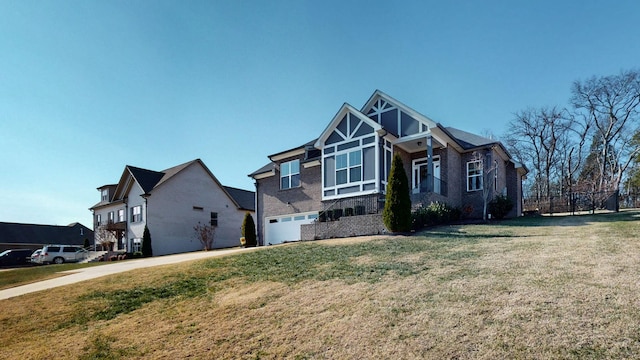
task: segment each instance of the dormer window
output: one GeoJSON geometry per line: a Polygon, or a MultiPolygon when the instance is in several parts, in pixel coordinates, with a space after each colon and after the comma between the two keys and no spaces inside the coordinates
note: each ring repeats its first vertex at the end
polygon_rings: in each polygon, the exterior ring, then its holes
{"type": "Polygon", "coordinates": [[[105,202],[109,200],[109,193],[108,189],[102,189],[101,192],[101,201],[104,202],[105,202]]]}

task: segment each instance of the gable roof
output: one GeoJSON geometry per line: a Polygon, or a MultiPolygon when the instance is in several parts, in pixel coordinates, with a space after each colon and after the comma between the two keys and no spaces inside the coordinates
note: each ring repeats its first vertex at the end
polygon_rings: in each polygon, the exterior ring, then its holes
{"type": "Polygon", "coordinates": [[[224,186],[224,188],[229,195],[233,198],[242,210],[255,211],[255,192],[236,188],[224,186]]]}
{"type": "Polygon", "coordinates": [[[50,244],[73,245],[78,245],[82,246],[85,238],[93,242],[93,231],[79,223],[73,223],[66,226],[14,223],[0,222],[0,243],[7,244],[18,244],[45,245],[50,244]]]}
{"type": "Polygon", "coordinates": [[[382,126],[349,104],[345,102],[338,111],[334,117],[325,129],[315,142],[314,145],[316,148],[320,149],[322,145],[327,139],[342,120],[348,113],[355,115],[358,119],[368,125],[376,131],[382,130],[382,126]]]}
{"type": "Polygon", "coordinates": [[[155,171],[127,165],[116,188],[114,196],[111,202],[101,202],[93,206],[91,209],[121,201],[131,188],[134,182],[139,184],[145,194],[150,194],[156,189],[173,178],[187,168],[195,164],[200,165],[217,185],[227,196],[238,209],[255,211],[254,200],[251,200],[251,205],[249,205],[249,197],[255,196],[254,192],[223,186],[204,163],[201,159],[196,159],[161,171],[155,171]],[[229,189],[234,189],[230,191],[235,195],[231,194],[229,189]],[[249,194],[243,193],[248,192],[249,194]]]}
{"type": "Polygon", "coordinates": [[[364,115],[368,109],[373,106],[378,99],[382,99],[389,103],[393,104],[402,111],[406,113],[415,119],[424,123],[430,128],[437,126],[437,122],[422,114],[401,102],[378,89],[376,89],[372,95],[362,108],[361,111],[364,115]]]}
{"type": "Polygon", "coordinates": [[[127,165],[125,170],[128,170],[130,174],[140,186],[144,193],[150,193],[153,188],[159,183],[162,178],[167,175],[163,172],[158,172],[127,165]]]}
{"type": "Polygon", "coordinates": [[[500,143],[498,141],[487,138],[458,129],[451,127],[444,128],[444,130],[449,136],[461,146],[463,150],[470,150],[476,148],[496,144],[500,143]]]}

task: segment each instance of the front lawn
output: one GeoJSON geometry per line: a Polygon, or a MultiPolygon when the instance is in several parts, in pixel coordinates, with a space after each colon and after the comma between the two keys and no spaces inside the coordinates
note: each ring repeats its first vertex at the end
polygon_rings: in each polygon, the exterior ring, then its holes
{"type": "Polygon", "coordinates": [[[1,301],[0,358],[69,358],[92,359],[170,358],[225,359],[333,359],[572,358],[635,358],[640,352],[640,313],[638,309],[638,280],[640,276],[640,212],[588,216],[525,218],[491,224],[439,227],[411,237],[359,238],[296,243],[226,257],[129,272],[44,292],[1,301]]]}

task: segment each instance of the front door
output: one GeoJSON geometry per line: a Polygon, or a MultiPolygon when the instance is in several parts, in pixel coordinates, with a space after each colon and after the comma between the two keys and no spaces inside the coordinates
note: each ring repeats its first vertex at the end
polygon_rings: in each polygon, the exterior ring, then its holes
{"type": "MultiPolygon", "coordinates": [[[[425,193],[429,191],[428,183],[428,161],[426,157],[422,159],[417,159],[413,161],[413,171],[412,188],[414,194],[421,193],[425,193]]],[[[440,160],[439,156],[435,156],[432,161],[433,165],[433,192],[437,193],[441,193],[440,174],[440,160]]]]}

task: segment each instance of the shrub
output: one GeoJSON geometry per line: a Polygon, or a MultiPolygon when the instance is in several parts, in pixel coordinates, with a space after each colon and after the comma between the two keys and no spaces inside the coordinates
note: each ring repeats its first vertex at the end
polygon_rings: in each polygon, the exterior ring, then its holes
{"type": "Polygon", "coordinates": [[[245,247],[254,247],[257,245],[257,241],[256,230],[254,221],[250,212],[246,212],[242,225],[241,230],[242,235],[245,239],[245,247]]]}
{"type": "Polygon", "coordinates": [[[499,195],[489,202],[488,206],[488,210],[490,214],[492,214],[493,218],[498,219],[503,219],[513,208],[514,204],[512,200],[506,196],[499,195]]]}
{"type": "Polygon", "coordinates": [[[408,179],[400,155],[395,153],[392,163],[388,181],[384,208],[383,211],[383,222],[387,229],[392,232],[405,232],[411,230],[411,203],[409,191],[408,179]]]}
{"type": "Polygon", "coordinates": [[[152,251],[151,238],[149,230],[146,224],[144,230],[143,234],[142,249],[141,248],[144,257],[152,257],[153,255],[152,251]]]}
{"type": "Polygon", "coordinates": [[[193,227],[194,231],[194,237],[199,240],[203,247],[203,250],[207,251],[213,248],[215,237],[215,233],[216,227],[207,223],[203,224],[199,222],[193,227]]]}
{"type": "Polygon", "coordinates": [[[336,220],[340,219],[343,215],[343,209],[334,209],[333,212],[333,216],[334,220],[336,220]]]}
{"type": "Polygon", "coordinates": [[[354,209],[350,207],[344,209],[344,216],[353,216],[354,214],[354,209]]]}
{"type": "Polygon", "coordinates": [[[459,220],[461,216],[461,210],[452,207],[445,203],[436,202],[432,202],[429,206],[420,208],[413,212],[411,217],[412,219],[412,227],[415,231],[426,226],[430,226],[444,224],[459,220]]]}
{"type": "Polygon", "coordinates": [[[364,215],[365,213],[365,206],[361,205],[358,205],[354,207],[355,215],[364,215]]]}

